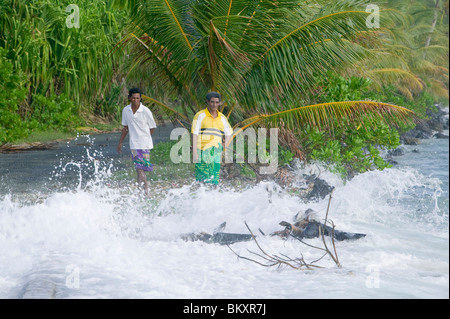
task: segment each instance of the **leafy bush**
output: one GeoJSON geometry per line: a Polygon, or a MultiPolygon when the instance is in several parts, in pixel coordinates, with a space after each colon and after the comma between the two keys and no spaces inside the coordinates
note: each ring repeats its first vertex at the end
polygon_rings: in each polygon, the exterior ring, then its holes
{"type": "Polygon", "coordinates": [[[278,158],[278,162],[280,166],[285,164],[289,164],[294,158],[294,154],[288,149],[284,147],[280,146],[279,147],[278,158]]]}
{"type": "Polygon", "coordinates": [[[334,131],[335,137],[329,131],[320,131],[315,128],[308,127],[305,132],[302,142],[305,147],[305,151],[310,160],[317,160],[328,164],[331,171],[339,173],[344,179],[351,176],[356,173],[361,173],[369,170],[380,169],[380,170],[392,166],[381,157],[380,149],[392,149],[397,147],[400,143],[399,135],[397,131],[378,121],[368,118],[360,127],[353,130],[348,129],[338,128],[334,131]]]}
{"type": "Polygon", "coordinates": [[[322,99],[324,102],[341,101],[354,101],[361,100],[364,92],[367,91],[370,81],[369,79],[357,77],[353,76],[347,79],[332,72],[328,72],[326,79],[322,80],[322,84],[325,88],[323,94],[322,99]]]}
{"type": "MultiPolygon", "coordinates": [[[[340,174],[344,179],[354,174],[376,169],[383,169],[391,166],[381,157],[380,150],[396,148],[400,143],[399,133],[396,129],[389,126],[377,118],[367,115],[363,123],[353,128],[343,124],[344,119],[340,120],[330,119],[333,123],[333,130],[320,130],[316,128],[308,127],[300,132],[299,139],[308,160],[318,160],[329,165],[330,170],[340,174]]],[[[370,81],[366,79],[354,77],[348,79],[330,72],[327,79],[323,80],[324,85],[319,96],[319,103],[350,100],[361,100],[369,96],[376,97],[367,91],[370,81]]],[[[398,100],[388,101],[392,103],[401,105],[398,100]]],[[[377,96],[382,100],[382,96],[377,96]]]]}
{"type": "Polygon", "coordinates": [[[6,57],[6,51],[0,47],[0,145],[5,143],[14,141],[16,139],[24,137],[28,134],[28,130],[27,123],[24,122],[18,112],[19,108],[19,104],[23,103],[26,97],[26,89],[24,85],[26,78],[22,73],[13,70],[13,64],[6,57]]]}
{"type": "Polygon", "coordinates": [[[32,126],[40,130],[51,129],[56,129],[69,130],[74,128],[81,123],[81,122],[76,113],[77,108],[74,102],[65,95],[64,94],[57,96],[53,94],[48,98],[41,95],[34,95],[32,105],[33,113],[30,120],[32,126]]]}

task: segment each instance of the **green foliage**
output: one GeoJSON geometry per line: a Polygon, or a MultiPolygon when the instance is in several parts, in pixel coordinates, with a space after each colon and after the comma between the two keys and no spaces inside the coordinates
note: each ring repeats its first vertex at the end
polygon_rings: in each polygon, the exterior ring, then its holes
{"type": "Polygon", "coordinates": [[[340,174],[344,179],[358,173],[362,173],[369,170],[380,169],[391,167],[381,156],[380,149],[391,149],[396,148],[399,144],[399,133],[394,129],[390,128],[384,123],[377,123],[366,119],[365,123],[355,130],[338,129],[335,133],[338,133],[340,138],[336,139],[327,132],[308,127],[305,131],[303,142],[305,146],[305,150],[310,160],[316,160],[329,165],[330,170],[340,174]]]}
{"type": "Polygon", "coordinates": [[[278,164],[281,166],[285,164],[289,164],[294,158],[294,154],[287,148],[283,147],[279,145],[278,156],[278,164]]]}
{"type": "MultiPolygon", "coordinates": [[[[324,88],[322,100],[325,102],[342,101],[354,101],[361,100],[364,92],[367,91],[369,86],[371,82],[370,79],[353,76],[347,79],[341,76],[334,72],[328,71],[326,78],[322,80],[322,84],[321,84],[324,88]]],[[[375,99],[373,100],[388,102],[385,100],[380,100],[375,99]]]]}
{"type": "MultiPolygon", "coordinates": [[[[399,146],[399,135],[397,130],[388,126],[386,123],[373,116],[366,115],[363,121],[356,126],[344,126],[336,120],[332,120],[333,130],[320,130],[315,127],[308,126],[300,135],[300,141],[309,160],[317,160],[328,164],[331,170],[338,173],[344,178],[373,169],[383,169],[391,166],[380,156],[380,149],[391,149],[399,146]]],[[[347,99],[361,99],[370,84],[369,80],[356,77],[352,77],[348,79],[329,72],[328,85],[324,87],[320,96],[321,102],[332,102],[336,100],[347,99]]]]}
{"type": "Polygon", "coordinates": [[[30,130],[29,135],[23,138],[16,140],[14,140],[14,144],[30,143],[41,142],[46,142],[58,140],[69,140],[77,136],[76,132],[74,131],[67,132],[65,131],[53,129],[47,129],[42,131],[34,130],[30,130]]]}
{"type": "Polygon", "coordinates": [[[420,94],[425,92],[434,98],[432,102],[441,102],[448,105],[449,91],[448,75],[449,71],[449,38],[448,33],[449,23],[448,0],[441,1],[437,0],[391,0],[383,2],[383,6],[394,10],[401,15],[402,19],[398,19],[388,30],[382,26],[374,37],[370,38],[363,36],[359,39],[371,51],[372,57],[361,64],[354,65],[349,71],[372,79],[371,90],[383,93],[383,86],[392,86],[396,88],[395,93],[401,95],[410,101],[415,101],[420,94]]]}
{"type": "Polygon", "coordinates": [[[124,26],[128,21],[128,11],[121,2],[115,0],[97,1],[79,0],[74,3],[67,0],[2,0],[0,4],[0,43],[2,62],[2,74],[9,73],[15,75],[7,80],[2,80],[1,87],[2,93],[6,86],[15,86],[16,90],[8,89],[7,97],[0,102],[1,108],[0,112],[1,122],[0,143],[10,142],[26,136],[30,130],[45,130],[49,129],[68,130],[80,124],[79,116],[87,118],[92,114],[106,117],[111,120],[117,120],[124,101],[117,99],[122,86],[115,84],[121,82],[125,72],[121,68],[128,52],[116,48],[117,43],[123,38],[124,26]],[[74,4],[80,10],[77,22],[74,4]],[[3,68],[5,56],[11,62],[3,68]],[[20,81],[13,77],[21,75],[20,81]]]}
{"type": "Polygon", "coordinates": [[[246,163],[240,163],[238,164],[240,167],[240,176],[245,178],[254,179],[256,178],[256,174],[254,170],[246,163]]]}
{"type": "Polygon", "coordinates": [[[27,90],[25,86],[26,80],[26,76],[19,70],[15,70],[11,61],[6,58],[6,50],[1,48],[0,50],[0,144],[11,142],[27,137],[32,130],[41,130],[56,129],[66,131],[72,129],[81,124],[81,121],[76,113],[77,108],[75,103],[64,94],[57,96],[53,94],[48,98],[38,94],[33,95],[33,101],[29,107],[26,115],[22,117],[20,114],[20,105],[25,103],[27,95],[27,90]]]}
{"type": "Polygon", "coordinates": [[[167,180],[172,181],[182,179],[189,179],[193,178],[192,174],[193,170],[193,164],[189,163],[179,163],[177,164],[173,163],[170,157],[170,153],[171,149],[178,141],[171,141],[164,142],[158,142],[150,152],[150,161],[154,166],[154,170],[152,174],[149,174],[149,180],[167,180]]]}
{"type": "Polygon", "coordinates": [[[27,125],[22,119],[18,112],[20,103],[23,103],[26,97],[26,89],[24,88],[25,76],[19,71],[15,71],[13,68],[12,62],[6,58],[6,51],[0,47],[0,145],[26,136],[28,131],[27,125]]]}
{"type": "MultiPolygon", "coordinates": [[[[204,95],[211,90],[220,92],[228,110],[227,116],[232,123],[241,128],[250,123],[245,121],[261,114],[268,116],[295,109],[289,116],[290,120],[284,122],[285,126],[292,128],[305,125],[300,113],[310,115],[303,109],[296,109],[304,105],[300,100],[318,85],[316,74],[326,75],[327,71],[345,68],[366,56],[368,51],[353,41],[360,33],[367,34],[375,32],[366,23],[368,13],[364,10],[368,1],[354,1],[350,0],[309,2],[305,1],[238,0],[232,1],[216,1],[204,0],[192,1],[176,0],[172,1],[152,0],[144,3],[135,1],[128,39],[130,44],[134,45],[132,57],[135,65],[147,71],[148,77],[155,87],[153,101],[157,106],[175,114],[174,109],[165,103],[163,97],[170,95],[177,98],[183,109],[177,116],[189,123],[189,115],[204,108],[204,95]]],[[[330,108],[323,107],[318,113],[322,117],[330,116],[330,108]]]]}
{"type": "Polygon", "coordinates": [[[179,141],[169,141],[165,142],[161,142],[157,143],[151,151],[151,163],[156,164],[163,164],[172,163],[170,158],[170,154],[171,148],[179,141]]]}
{"type": "Polygon", "coordinates": [[[114,46],[120,41],[128,15],[123,9],[116,7],[114,0],[98,1],[79,0],[74,3],[79,9],[79,20],[75,21],[75,8],[67,6],[73,2],[66,0],[58,0],[54,1],[46,0],[5,0],[0,2],[0,47],[6,48],[8,57],[12,60],[15,69],[19,69],[28,76],[27,88],[29,97],[33,95],[66,94],[68,98],[76,102],[79,110],[92,112],[92,108],[97,97],[108,94],[112,83],[117,77],[121,79],[123,75],[119,71],[127,54],[119,50],[114,50],[114,46]]]}
{"type": "Polygon", "coordinates": [[[81,122],[76,113],[77,108],[75,103],[64,94],[57,96],[53,94],[48,98],[41,95],[34,95],[32,105],[33,113],[30,119],[30,122],[33,127],[40,130],[49,129],[60,129],[68,131],[68,130],[72,129],[81,124],[81,122]]]}
{"type": "Polygon", "coordinates": [[[111,121],[116,123],[120,123],[121,119],[122,111],[124,103],[124,97],[122,91],[123,87],[118,85],[112,84],[111,88],[104,98],[97,98],[95,105],[94,114],[99,115],[111,121]]]}

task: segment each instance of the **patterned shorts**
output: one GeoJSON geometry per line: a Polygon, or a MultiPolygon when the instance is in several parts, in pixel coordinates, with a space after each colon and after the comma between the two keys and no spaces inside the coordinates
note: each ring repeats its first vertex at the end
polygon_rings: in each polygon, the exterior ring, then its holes
{"type": "Polygon", "coordinates": [[[148,149],[133,149],[131,150],[132,154],[132,159],[135,165],[136,169],[138,169],[146,171],[153,171],[153,167],[149,160],[150,158],[150,150],[148,149]]]}

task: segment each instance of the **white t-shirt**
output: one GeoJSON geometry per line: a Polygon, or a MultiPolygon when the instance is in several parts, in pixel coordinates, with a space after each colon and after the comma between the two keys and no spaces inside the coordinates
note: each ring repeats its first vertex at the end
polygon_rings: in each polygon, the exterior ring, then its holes
{"type": "Polygon", "coordinates": [[[153,143],[150,131],[151,128],[156,128],[156,124],[153,117],[152,112],[145,106],[141,103],[137,111],[134,115],[130,104],[125,107],[122,112],[122,126],[128,126],[129,135],[130,149],[153,149],[153,143]]]}

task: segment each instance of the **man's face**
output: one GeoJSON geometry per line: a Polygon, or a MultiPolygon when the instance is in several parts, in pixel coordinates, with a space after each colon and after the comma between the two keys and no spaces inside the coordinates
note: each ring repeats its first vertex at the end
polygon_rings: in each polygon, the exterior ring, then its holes
{"type": "Polygon", "coordinates": [[[208,101],[207,100],[208,107],[209,109],[214,110],[218,110],[219,106],[220,106],[220,102],[219,98],[213,97],[208,101]]]}
{"type": "Polygon", "coordinates": [[[132,106],[139,106],[140,104],[141,97],[139,93],[133,93],[130,98],[130,103],[131,101],[132,106]]]}

